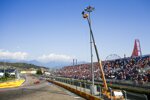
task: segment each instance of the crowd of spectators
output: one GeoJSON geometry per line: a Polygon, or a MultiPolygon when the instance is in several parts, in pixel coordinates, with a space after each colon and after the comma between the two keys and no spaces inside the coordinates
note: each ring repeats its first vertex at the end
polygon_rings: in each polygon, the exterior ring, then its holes
{"type": "MultiPolygon", "coordinates": [[[[106,79],[124,80],[126,80],[133,81],[133,82],[142,84],[145,83],[150,82],[150,55],[145,55],[147,56],[137,57],[132,57],[117,59],[113,60],[105,61],[102,62],[103,67],[106,79]]],[[[66,66],[60,69],[56,70],[55,74],[59,76],[71,78],[80,79],[91,80],[92,76],[91,75],[91,64],[89,63],[87,64],[82,64],[71,66],[66,66]]],[[[95,80],[100,80],[101,74],[100,75],[99,65],[96,61],[93,65],[94,65],[94,72],[95,80]]]]}

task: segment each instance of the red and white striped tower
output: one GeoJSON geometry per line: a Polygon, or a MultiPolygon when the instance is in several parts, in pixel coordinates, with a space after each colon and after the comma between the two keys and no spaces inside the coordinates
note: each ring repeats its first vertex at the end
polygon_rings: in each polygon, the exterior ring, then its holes
{"type": "Polygon", "coordinates": [[[142,53],[139,39],[135,39],[134,46],[132,54],[132,57],[142,56],[142,53]]]}

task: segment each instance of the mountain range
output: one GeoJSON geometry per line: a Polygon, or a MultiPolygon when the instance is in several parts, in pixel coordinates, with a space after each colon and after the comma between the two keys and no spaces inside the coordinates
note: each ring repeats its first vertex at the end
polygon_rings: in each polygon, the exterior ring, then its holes
{"type": "MultiPolygon", "coordinates": [[[[5,59],[0,59],[0,62],[7,62],[14,63],[19,62],[23,63],[32,64],[39,66],[41,66],[49,68],[60,68],[66,66],[73,65],[73,63],[68,61],[69,62],[65,61],[67,62],[61,61],[50,61],[46,63],[41,62],[36,60],[28,60],[30,61],[24,60],[19,60],[5,59]]],[[[88,63],[83,61],[82,62],[78,62],[78,64],[88,63]]]]}

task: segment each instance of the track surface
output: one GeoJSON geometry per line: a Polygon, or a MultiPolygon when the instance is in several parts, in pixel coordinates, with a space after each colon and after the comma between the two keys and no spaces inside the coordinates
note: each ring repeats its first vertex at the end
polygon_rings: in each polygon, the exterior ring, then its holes
{"type": "MultiPolygon", "coordinates": [[[[0,89],[0,100],[86,100],[82,98],[62,88],[53,84],[49,83],[48,82],[44,80],[40,80],[40,81],[40,83],[38,84],[34,84],[34,82],[39,81],[39,79],[37,77],[30,75],[25,75],[26,80],[21,87],[15,88],[0,89]]],[[[127,92],[127,95],[128,99],[126,100],[146,100],[144,96],[140,94],[130,93],[132,92],[127,92]]]]}
{"type": "Polygon", "coordinates": [[[82,98],[62,88],[43,80],[38,84],[34,84],[34,82],[38,80],[37,78],[33,76],[27,75],[26,77],[26,81],[21,87],[17,88],[0,89],[0,100],[86,100],[82,98]]]}

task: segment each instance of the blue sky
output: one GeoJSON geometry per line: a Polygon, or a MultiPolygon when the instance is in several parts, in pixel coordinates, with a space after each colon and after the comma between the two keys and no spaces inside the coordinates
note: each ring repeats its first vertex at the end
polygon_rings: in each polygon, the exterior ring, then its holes
{"type": "MultiPolygon", "coordinates": [[[[122,57],[125,53],[127,57],[131,55],[134,43],[134,41],[136,38],[140,40],[143,55],[144,54],[150,54],[150,45],[149,47],[150,38],[150,1],[148,0],[0,0],[0,58],[7,58],[16,59],[18,56],[18,59],[26,59],[30,60],[32,59],[47,60],[51,60],[54,58],[57,60],[65,59],[67,60],[75,58],[79,61],[90,61],[89,34],[89,29],[87,21],[83,19],[81,13],[85,7],[90,5],[95,7],[95,11],[93,11],[91,15],[92,23],[92,27],[98,49],[100,57],[103,61],[109,54],[116,54],[122,57]]],[[[96,56],[93,57],[96,58],[96,56]]]]}

